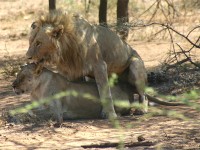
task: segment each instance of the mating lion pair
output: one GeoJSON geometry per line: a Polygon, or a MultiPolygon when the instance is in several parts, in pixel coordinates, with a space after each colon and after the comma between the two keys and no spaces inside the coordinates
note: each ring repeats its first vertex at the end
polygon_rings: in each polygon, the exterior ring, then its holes
{"type": "MultiPolygon", "coordinates": [[[[31,35],[29,41],[29,48],[26,55],[28,59],[32,60],[36,63],[44,62],[52,64],[56,66],[59,73],[64,76],[69,80],[72,81],[85,76],[93,77],[96,81],[98,92],[100,99],[106,99],[107,101],[102,110],[101,116],[115,118],[116,114],[113,102],[113,95],[109,86],[105,91],[105,88],[108,84],[108,78],[112,73],[116,73],[119,77],[119,81],[124,83],[131,84],[130,89],[134,94],[134,91],[139,94],[139,102],[144,105],[142,112],[147,112],[148,102],[145,96],[145,89],[147,78],[146,71],[142,60],[135,50],[132,49],[127,43],[123,41],[113,32],[107,28],[100,26],[90,25],[87,21],[80,17],[76,16],[71,16],[68,14],[61,11],[53,11],[42,16],[32,24],[31,35]]],[[[121,90],[120,93],[124,93],[121,90]]]]}
{"type": "Polygon", "coordinates": [[[119,79],[125,83],[129,83],[134,86],[139,96],[140,103],[144,105],[144,112],[147,112],[147,98],[146,100],[144,91],[146,84],[147,77],[145,68],[142,60],[135,50],[132,49],[127,43],[123,41],[113,32],[109,29],[101,26],[91,25],[84,19],[78,16],[72,16],[60,10],[56,10],[42,16],[32,24],[31,35],[29,41],[29,48],[26,55],[28,59],[32,60],[36,63],[42,61],[54,64],[57,68],[58,72],[68,79],[72,81],[85,76],[91,77],[95,79],[100,97],[100,99],[106,99],[107,103],[102,110],[102,118],[108,117],[115,118],[116,116],[113,103],[112,96],[110,89],[104,90],[108,83],[108,78],[112,73],[116,73],[119,77],[119,79]]]}

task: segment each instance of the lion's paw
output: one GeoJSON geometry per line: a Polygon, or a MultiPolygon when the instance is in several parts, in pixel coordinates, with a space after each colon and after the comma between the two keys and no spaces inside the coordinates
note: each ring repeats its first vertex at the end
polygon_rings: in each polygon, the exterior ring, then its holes
{"type": "Polygon", "coordinates": [[[108,112],[102,111],[101,114],[101,118],[106,119],[116,119],[117,118],[117,114],[114,112],[108,112]]]}

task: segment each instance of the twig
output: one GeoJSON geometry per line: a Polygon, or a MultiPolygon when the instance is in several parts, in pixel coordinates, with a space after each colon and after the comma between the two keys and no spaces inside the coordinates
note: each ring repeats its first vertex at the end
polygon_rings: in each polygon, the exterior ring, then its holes
{"type": "Polygon", "coordinates": [[[157,0],[157,3],[156,8],[153,14],[149,20],[148,22],[151,22],[152,20],[155,16],[159,8],[159,6],[160,0],[157,0]]]}
{"type": "Polygon", "coordinates": [[[176,43],[179,48],[180,48],[182,52],[188,60],[190,63],[199,68],[200,68],[200,65],[197,64],[193,62],[189,56],[187,56],[187,55],[184,51],[182,47],[177,43],[176,43]]]}
{"type": "Polygon", "coordinates": [[[197,26],[195,27],[190,31],[189,32],[186,37],[187,37],[195,30],[199,28],[200,28],[200,26],[197,26]]]}
{"type": "MultiPolygon", "coordinates": [[[[175,50],[174,41],[173,42],[173,37],[170,30],[168,29],[170,28],[167,28],[169,33],[172,45],[173,49],[173,53],[176,54],[175,50]]],[[[178,63],[178,60],[177,55],[174,56],[174,57],[178,63]]]]}
{"type": "Polygon", "coordinates": [[[181,36],[187,40],[190,44],[195,46],[196,48],[200,48],[200,46],[195,44],[195,43],[191,41],[188,37],[181,33],[169,26],[164,24],[160,24],[160,25],[165,27],[171,30],[177,34],[181,36]]]}
{"type": "Polygon", "coordinates": [[[167,69],[170,69],[176,67],[178,64],[180,66],[182,64],[190,60],[188,59],[190,58],[185,58],[187,59],[184,59],[180,61],[177,62],[177,63],[167,66],[167,69]]]}
{"type": "Polygon", "coordinates": [[[150,10],[157,2],[156,0],[150,7],[138,16],[138,19],[140,17],[150,10]]]}
{"type": "MultiPolygon", "coordinates": [[[[200,48],[200,45],[198,45],[190,40],[188,37],[189,36],[186,36],[183,34],[179,32],[167,24],[152,22],[154,23],[145,24],[145,25],[131,26],[129,27],[141,27],[139,28],[144,27],[146,27],[154,25],[158,25],[166,28],[174,32],[185,39],[192,45],[197,48],[200,48]]],[[[199,37],[200,39],[200,36],[199,37]]]]}

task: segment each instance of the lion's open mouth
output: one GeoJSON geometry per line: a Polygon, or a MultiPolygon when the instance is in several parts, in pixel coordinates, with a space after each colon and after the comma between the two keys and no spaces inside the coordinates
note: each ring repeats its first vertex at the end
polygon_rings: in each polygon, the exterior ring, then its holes
{"type": "Polygon", "coordinates": [[[29,59],[27,60],[29,64],[30,63],[41,64],[46,62],[46,59],[44,58],[39,59],[39,62],[38,59],[30,58],[31,59],[27,58],[29,59]]]}

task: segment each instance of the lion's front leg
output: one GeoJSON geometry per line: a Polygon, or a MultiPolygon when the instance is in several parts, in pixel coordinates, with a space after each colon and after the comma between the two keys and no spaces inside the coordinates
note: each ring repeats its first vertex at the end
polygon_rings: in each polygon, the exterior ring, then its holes
{"type": "Polygon", "coordinates": [[[104,61],[102,61],[95,65],[94,66],[94,75],[97,85],[100,97],[103,107],[102,112],[101,114],[102,118],[116,118],[117,116],[114,109],[114,104],[112,99],[110,87],[109,88],[108,82],[107,65],[104,61]]]}

